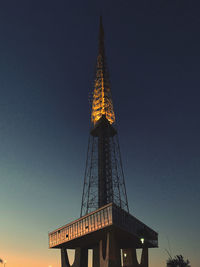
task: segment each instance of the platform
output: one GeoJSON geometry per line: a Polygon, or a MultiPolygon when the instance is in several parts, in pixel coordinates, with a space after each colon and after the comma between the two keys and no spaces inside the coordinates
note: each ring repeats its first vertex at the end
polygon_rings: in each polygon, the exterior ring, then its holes
{"type": "Polygon", "coordinates": [[[134,245],[137,248],[142,248],[145,241],[145,246],[149,248],[158,247],[158,234],[153,230],[133,216],[119,207],[112,203],[111,203],[94,211],[64,226],[59,228],[54,231],[49,233],[49,248],[62,248],[63,246],[70,249],[73,249],[77,247],[84,247],[91,248],[97,243],[101,240],[105,233],[109,231],[115,231],[116,236],[120,243],[122,248],[127,248],[134,245]]]}

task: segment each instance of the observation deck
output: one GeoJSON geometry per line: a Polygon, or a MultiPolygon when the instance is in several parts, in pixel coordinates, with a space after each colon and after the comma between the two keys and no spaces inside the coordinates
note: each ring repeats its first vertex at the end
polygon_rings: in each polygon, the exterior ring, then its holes
{"type": "Polygon", "coordinates": [[[155,231],[150,228],[133,216],[119,207],[112,203],[110,203],[72,222],[49,233],[49,248],[62,248],[63,246],[70,249],[73,249],[77,247],[83,247],[92,248],[96,244],[102,239],[107,231],[115,231],[116,237],[120,242],[121,248],[127,248],[131,246],[135,245],[136,248],[143,248],[144,246],[150,248],[158,247],[158,235],[155,231]]]}

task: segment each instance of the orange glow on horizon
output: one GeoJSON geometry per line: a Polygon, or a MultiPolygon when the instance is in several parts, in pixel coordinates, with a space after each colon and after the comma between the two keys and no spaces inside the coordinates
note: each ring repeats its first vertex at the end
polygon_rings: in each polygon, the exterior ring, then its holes
{"type": "MultiPolygon", "coordinates": [[[[56,267],[60,267],[61,265],[60,257],[60,252],[58,249],[54,255],[52,255],[52,249],[51,251],[47,249],[48,250],[46,251],[43,251],[45,255],[41,255],[41,253],[27,253],[10,251],[5,253],[5,251],[1,251],[2,258],[4,255],[4,261],[6,258],[6,263],[5,267],[56,267]],[[47,251],[51,252],[47,254],[46,253],[47,251]]],[[[161,262],[162,262],[164,266],[165,261],[161,259],[158,255],[158,253],[155,253],[155,256],[150,255],[150,266],[159,267],[161,266],[161,262]]],[[[69,258],[70,264],[72,264],[74,260],[74,253],[71,249],[69,252],[69,258]]],[[[90,254],[89,257],[89,267],[92,267],[92,259],[90,254]]],[[[4,267],[3,263],[0,266],[4,267]]],[[[151,253],[152,255],[152,250],[151,253]]]]}
{"type": "MultiPolygon", "coordinates": [[[[23,251],[16,251],[10,250],[12,251],[7,251],[1,250],[1,256],[2,260],[6,261],[5,267],[36,267],[34,266],[41,267],[60,267],[61,263],[60,262],[59,251],[55,251],[57,252],[52,255],[52,251],[51,251],[47,249],[43,255],[40,251],[34,251],[36,252],[30,251],[31,252],[23,251]]],[[[0,265],[0,266],[4,267],[4,263],[0,265]]]]}

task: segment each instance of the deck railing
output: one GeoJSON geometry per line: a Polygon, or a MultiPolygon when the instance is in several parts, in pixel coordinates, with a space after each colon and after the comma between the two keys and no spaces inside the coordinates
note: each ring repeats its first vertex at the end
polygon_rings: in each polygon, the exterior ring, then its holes
{"type": "Polygon", "coordinates": [[[138,238],[138,239],[143,238],[153,245],[153,246],[157,246],[158,242],[158,237],[157,233],[136,218],[127,212],[112,203],[111,203],[99,209],[84,216],[77,220],[62,227],[57,229],[49,234],[49,247],[52,248],[72,240],[108,226],[113,224],[122,229],[132,234],[138,238]]]}
{"type": "Polygon", "coordinates": [[[81,218],[58,229],[50,233],[49,234],[49,246],[50,248],[69,241],[78,237],[85,235],[89,233],[100,229],[112,224],[112,203],[111,203],[85,216],[81,217],[81,218]]]}

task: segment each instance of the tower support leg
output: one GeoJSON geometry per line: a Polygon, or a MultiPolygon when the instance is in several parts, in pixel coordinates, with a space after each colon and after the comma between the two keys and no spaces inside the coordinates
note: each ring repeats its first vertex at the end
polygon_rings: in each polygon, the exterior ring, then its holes
{"type": "MultiPolygon", "coordinates": [[[[119,244],[115,237],[114,232],[108,232],[105,241],[103,240],[100,241],[99,252],[100,263],[100,267],[121,267],[121,263],[120,250],[119,244]],[[105,246],[107,247],[104,247],[105,246]]],[[[95,267],[97,266],[92,266],[95,267]]]]}
{"type": "Polygon", "coordinates": [[[61,248],[61,267],[70,267],[68,256],[66,248],[62,247],[64,248],[61,248]]]}
{"type": "Polygon", "coordinates": [[[138,263],[136,251],[136,248],[133,248],[123,249],[123,267],[147,267],[149,266],[148,259],[148,248],[144,247],[142,250],[141,260],[140,263],[138,263]]]}
{"type": "Polygon", "coordinates": [[[139,266],[136,253],[136,249],[134,248],[130,248],[126,249],[123,249],[123,267],[137,267],[139,266]]]}
{"type": "Polygon", "coordinates": [[[97,246],[93,248],[93,265],[91,266],[96,267],[100,267],[100,262],[99,253],[100,251],[99,246],[97,246]]]}
{"type": "Polygon", "coordinates": [[[141,266],[144,267],[148,267],[149,265],[148,249],[149,248],[144,247],[142,251],[141,262],[141,266]]]}
{"type": "Polygon", "coordinates": [[[68,255],[66,248],[61,248],[61,267],[88,267],[88,250],[85,248],[76,248],[75,251],[75,256],[74,261],[72,265],[70,265],[68,255]]]}

